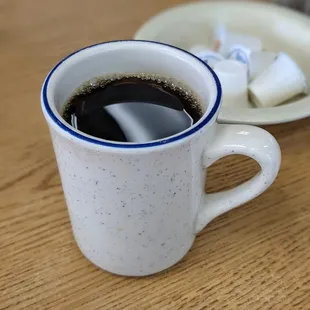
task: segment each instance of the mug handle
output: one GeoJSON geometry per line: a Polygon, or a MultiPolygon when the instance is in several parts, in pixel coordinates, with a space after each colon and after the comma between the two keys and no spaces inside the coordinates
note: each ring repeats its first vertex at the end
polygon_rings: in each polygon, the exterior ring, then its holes
{"type": "Polygon", "coordinates": [[[280,169],[281,157],[280,147],[274,137],[266,131],[258,127],[243,125],[235,125],[217,124],[216,135],[213,142],[205,150],[203,156],[203,165],[205,169],[221,158],[233,154],[245,155],[257,161],[261,168],[261,171],[251,179],[233,189],[211,194],[205,194],[202,205],[199,211],[196,224],[196,233],[198,233],[211,221],[218,216],[247,202],[253,199],[265,191],[274,181],[280,169]]]}

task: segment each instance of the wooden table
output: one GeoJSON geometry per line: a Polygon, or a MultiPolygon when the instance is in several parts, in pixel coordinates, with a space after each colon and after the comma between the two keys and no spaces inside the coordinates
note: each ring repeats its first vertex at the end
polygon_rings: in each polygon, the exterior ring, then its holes
{"type": "MultiPolygon", "coordinates": [[[[78,48],[100,41],[122,38],[131,38],[136,29],[148,18],[161,10],[177,4],[180,0],[102,0],[98,1],[56,0],[1,0],[0,5],[0,85],[1,89],[0,132],[0,194],[0,309],[139,309],[209,309],[285,309],[310,309],[310,119],[288,124],[266,127],[280,142],[283,153],[282,169],[274,185],[264,194],[250,203],[215,220],[199,235],[193,248],[183,261],[165,273],[140,279],[118,277],[98,269],[82,256],[74,242],[47,127],[40,111],[39,94],[42,82],[49,69],[62,57],[78,48]]],[[[213,166],[210,172],[209,191],[215,191],[236,185],[253,175],[257,170],[256,163],[242,157],[230,157],[213,166]]]]}

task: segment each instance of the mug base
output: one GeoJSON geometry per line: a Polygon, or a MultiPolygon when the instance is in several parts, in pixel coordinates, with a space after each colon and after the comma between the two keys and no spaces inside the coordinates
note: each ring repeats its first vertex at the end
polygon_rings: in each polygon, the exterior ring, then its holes
{"type": "Polygon", "coordinates": [[[175,259],[166,264],[159,267],[158,266],[154,267],[147,267],[150,269],[143,269],[133,270],[133,268],[129,268],[125,267],[121,268],[113,268],[113,266],[109,267],[110,266],[104,266],[97,261],[93,258],[91,258],[84,252],[83,251],[79,245],[78,246],[79,249],[86,259],[92,263],[92,264],[101,269],[112,274],[120,276],[131,277],[144,277],[153,275],[161,273],[166,271],[181,261],[186,255],[189,251],[193,244],[194,240],[193,238],[193,240],[183,252],[181,256],[177,259],[175,259]]]}

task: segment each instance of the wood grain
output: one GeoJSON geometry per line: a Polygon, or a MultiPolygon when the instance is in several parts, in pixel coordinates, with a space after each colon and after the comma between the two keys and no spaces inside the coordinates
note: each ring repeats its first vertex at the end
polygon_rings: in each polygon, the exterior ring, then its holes
{"type": "MultiPolygon", "coordinates": [[[[155,276],[138,279],[115,276],[98,269],[86,260],[76,247],[72,234],[48,131],[40,111],[39,93],[42,82],[49,69],[62,57],[80,47],[101,41],[123,38],[131,38],[136,29],[147,19],[161,10],[177,4],[180,0],[99,0],[86,1],[78,0],[41,0],[0,0],[0,85],[1,89],[0,130],[0,287],[0,309],[125,309],[129,310],[158,309],[252,309],[310,309],[310,119],[289,124],[266,127],[280,142],[283,153],[282,169],[276,182],[266,193],[245,206],[228,213],[215,220],[199,235],[193,248],[183,261],[168,271],[155,276]]],[[[251,176],[257,169],[256,163],[242,157],[230,157],[219,162],[210,169],[208,191],[215,191],[238,184],[251,176]]]]}

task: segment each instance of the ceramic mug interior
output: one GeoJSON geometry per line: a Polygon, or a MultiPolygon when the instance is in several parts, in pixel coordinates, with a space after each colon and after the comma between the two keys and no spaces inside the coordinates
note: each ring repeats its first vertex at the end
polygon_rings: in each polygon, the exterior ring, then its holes
{"type": "MultiPolygon", "coordinates": [[[[86,137],[89,142],[102,143],[114,146],[119,146],[125,144],[123,143],[107,141],[93,137],[81,132],[69,125],[62,119],[61,115],[65,103],[75,90],[86,82],[94,78],[112,74],[131,73],[157,74],[166,77],[173,78],[185,84],[193,91],[200,101],[204,112],[204,115],[199,122],[185,131],[171,137],[164,139],[166,143],[195,132],[207,123],[218,111],[221,99],[221,89],[219,81],[212,69],[196,57],[189,53],[178,48],[157,42],[129,40],[130,41],[113,41],[98,44],[84,48],[73,53],[61,61],[51,70],[44,83],[42,90],[42,100],[43,110],[48,118],[53,120],[54,124],[77,137],[81,138],[86,137]]],[[[134,143],[125,143],[127,145],[138,145],[134,143]]]]}

